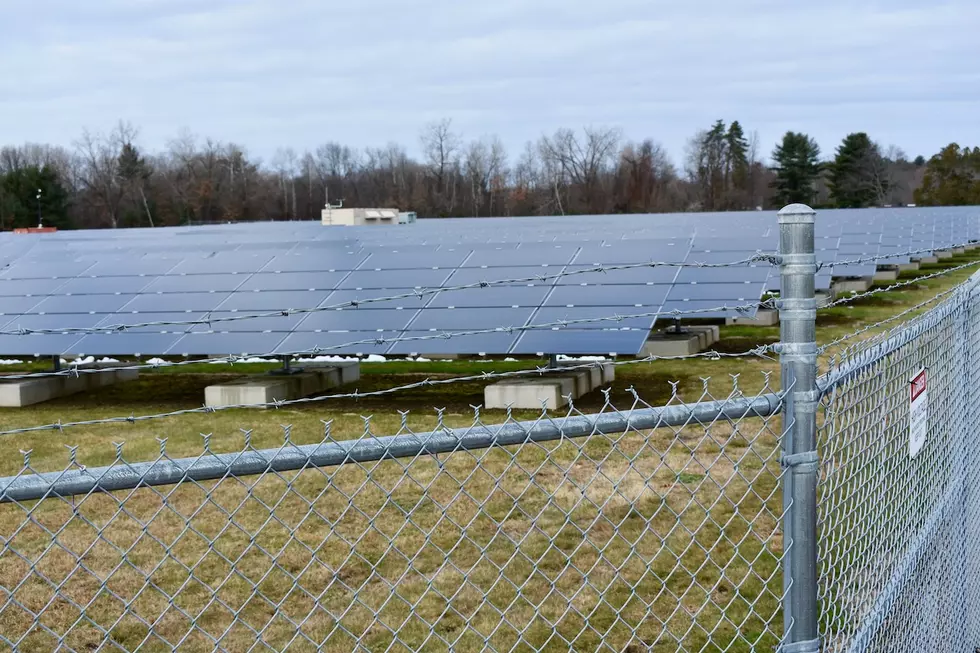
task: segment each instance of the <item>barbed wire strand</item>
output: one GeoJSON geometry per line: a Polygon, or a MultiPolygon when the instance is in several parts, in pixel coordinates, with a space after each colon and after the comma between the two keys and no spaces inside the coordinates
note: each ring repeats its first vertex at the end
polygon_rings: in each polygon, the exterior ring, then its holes
{"type": "MultiPolygon", "coordinates": [[[[499,286],[551,281],[577,275],[603,273],[635,269],[662,267],[711,268],[734,267],[750,264],[754,262],[768,262],[774,265],[780,259],[774,254],[767,254],[760,251],[753,256],[735,261],[723,263],[683,262],[649,262],[615,265],[596,265],[586,268],[566,270],[551,274],[477,282],[443,287],[424,287],[393,295],[346,301],[324,306],[238,314],[226,316],[212,317],[216,309],[207,312],[204,318],[190,320],[167,320],[88,327],[70,327],[33,329],[21,327],[0,330],[0,335],[10,335],[21,336],[39,334],[87,334],[130,331],[150,327],[211,325],[218,323],[290,316],[356,308],[369,304],[414,298],[421,299],[427,296],[445,292],[454,292],[499,286]]],[[[41,297],[57,297],[57,295],[46,295],[41,297]]],[[[332,289],[341,292],[349,289],[332,289]]]]}
{"type": "Polygon", "coordinates": [[[357,391],[288,400],[274,400],[269,402],[216,406],[205,406],[162,413],[136,416],[123,416],[71,422],[62,422],[4,430],[0,431],[0,436],[49,431],[62,431],[66,428],[141,422],[193,414],[207,414],[228,410],[254,408],[271,408],[280,409],[285,407],[344,399],[361,399],[388,395],[409,390],[471,382],[486,381],[536,375],[562,374],[607,366],[621,367],[661,361],[669,361],[703,359],[714,360],[755,357],[775,360],[767,354],[777,349],[775,344],[766,344],[738,353],[729,353],[714,351],[706,351],[688,355],[662,356],[651,355],[641,358],[618,361],[595,361],[574,365],[561,365],[557,367],[547,367],[541,366],[531,369],[502,372],[483,372],[478,374],[441,379],[426,379],[416,382],[363,393],[357,391]]]}
{"type": "MultiPolygon", "coordinates": [[[[964,249],[977,246],[976,242],[971,241],[963,244],[955,244],[939,248],[935,247],[924,248],[889,254],[884,254],[872,255],[865,257],[837,261],[818,263],[817,270],[828,267],[854,265],[904,257],[909,257],[919,254],[934,254],[941,251],[949,251],[955,249],[964,249]]],[[[897,263],[893,265],[901,265],[897,263]]]]}
{"type": "MultiPolygon", "coordinates": [[[[463,331],[445,331],[423,335],[386,337],[376,336],[334,345],[319,346],[303,350],[233,355],[209,359],[205,361],[193,359],[181,361],[169,361],[127,365],[85,368],[78,365],[72,365],[62,370],[0,376],[0,381],[24,380],[51,377],[77,377],[82,374],[96,374],[105,372],[130,371],[175,367],[205,363],[214,364],[235,364],[251,358],[290,358],[325,355],[332,351],[348,350],[362,345],[373,346],[393,345],[398,343],[440,340],[503,333],[511,334],[539,330],[559,330],[586,324],[609,322],[620,322],[636,319],[651,319],[652,323],[659,318],[677,318],[723,312],[746,315],[759,308],[771,307],[775,300],[770,299],[743,305],[727,305],[687,310],[655,311],[631,314],[572,319],[518,326],[495,327],[463,331]]],[[[646,328],[628,327],[614,330],[650,331],[646,328]]],[[[290,334],[283,332],[284,337],[290,334]]]]}
{"type": "Polygon", "coordinates": [[[867,291],[848,295],[820,307],[823,310],[843,305],[873,296],[916,285],[929,280],[945,276],[968,268],[980,266],[980,260],[965,263],[954,267],[944,269],[928,275],[920,276],[904,281],[887,286],[883,286],[871,289],[867,291]]]}
{"type": "Polygon", "coordinates": [[[874,331],[888,324],[901,320],[909,315],[921,310],[928,306],[944,299],[958,290],[962,284],[958,284],[957,286],[944,290],[929,298],[894,315],[856,330],[838,338],[822,346],[818,347],[818,354],[823,354],[828,350],[850,340],[857,338],[869,332],[874,331]]]}

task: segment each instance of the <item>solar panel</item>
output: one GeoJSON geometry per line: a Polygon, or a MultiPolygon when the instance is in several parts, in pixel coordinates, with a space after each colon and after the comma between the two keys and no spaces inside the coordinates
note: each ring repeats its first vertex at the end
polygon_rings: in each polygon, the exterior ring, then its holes
{"type": "MultiPolygon", "coordinates": [[[[50,329],[142,322],[211,319],[211,325],[144,327],[120,333],[12,335],[0,341],[0,354],[19,355],[68,353],[117,354],[204,354],[284,352],[367,340],[336,353],[636,353],[653,318],[583,324],[575,328],[444,338],[441,333],[667,310],[685,311],[757,303],[764,290],[779,290],[778,270],[765,263],[734,267],[651,267],[583,273],[595,264],[610,267],[660,261],[726,263],[778,248],[778,225],[771,213],[593,216],[422,221],[411,227],[326,228],[316,223],[262,223],[88,232],[75,231],[36,236],[0,235],[0,318],[6,329],[50,329]],[[337,305],[346,309],[222,322],[222,317],[337,305]],[[432,293],[431,288],[492,282],[509,278],[535,279],[515,284],[432,293]],[[369,301],[391,295],[406,295],[397,299],[369,301]]],[[[821,211],[816,222],[817,289],[829,289],[833,276],[872,276],[880,264],[906,263],[908,249],[933,251],[980,238],[980,223],[975,207],[953,209],[821,211]],[[881,262],[841,265],[842,260],[881,255],[881,262]]],[[[716,319],[732,316],[729,310],[691,315],[716,319]]]]}

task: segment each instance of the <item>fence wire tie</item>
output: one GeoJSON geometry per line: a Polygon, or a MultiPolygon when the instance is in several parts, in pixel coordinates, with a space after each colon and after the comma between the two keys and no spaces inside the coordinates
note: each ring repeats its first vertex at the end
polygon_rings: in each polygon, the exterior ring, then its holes
{"type": "Polygon", "coordinates": [[[780,465],[785,469],[790,469],[795,470],[798,468],[803,472],[807,472],[816,471],[819,466],[819,456],[817,451],[813,450],[794,454],[783,454],[780,458],[780,465]]]}
{"type": "Polygon", "coordinates": [[[777,653],[820,653],[821,649],[821,638],[788,644],[784,643],[779,645],[777,649],[777,653]]]}

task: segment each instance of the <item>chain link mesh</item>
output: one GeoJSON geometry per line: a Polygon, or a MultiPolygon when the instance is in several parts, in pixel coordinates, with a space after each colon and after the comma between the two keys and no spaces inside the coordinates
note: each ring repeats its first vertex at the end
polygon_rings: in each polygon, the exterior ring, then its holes
{"type": "Polygon", "coordinates": [[[975,607],[978,602],[976,571],[977,514],[975,442],[978,395],[973,378],[980,335],[980,321],[972,307],[980,281],[977,274],[940,305],[906,325],[844,351],[841,364],[826,377],[818,439],[823,470],[818,492],[821,629],[826,651],[973,651],[979,644],[975,607]],[[928,423],[925,445],[915,456],[911,447],[910,412],[913,378],[923,369],[927,375],[928,423]]]}
{"type": "MultiPolygon", "coordinates": [[[[687,420],[653,429],[563,434],[557,440],[365,462],[287,472],[268,470],[258,475],[59,497],[0,504],[0,641],[10,650],[263,651],[558,651],[749,651],[775,648],[781,635],[782,547],[778,416],[718,417],[700,422],[692,409],[687,420]]],[[[727,397],[712,397],[707,382],[697,404],[684,404],[676,393],[669,405],[680,407],[744,398],[737,388],[727,397]]],[[[623,415],[648,407],[636,396],[634,405],[621,410],[607,400],[599,415],[623,415]]],[[[125,474],[132,470],[121,449],[108,473],[125,474]]],[[[42,472],[28,455],[21,478],[42,472]]],[[[471,429],[494,430],[477,414],[471,429]]],[[[206,440],[202,464],[215,455],[206,440]]],[[[367,420],[363,440],[376,438],[367,420]]],[[[171,462],[162,444],[159,463],[171,462]]],[[[544,416],[540,420],[560,425],[563,419],[544,416]]],[[[403,425],[400,436],[419,436],[403,425]]]]}

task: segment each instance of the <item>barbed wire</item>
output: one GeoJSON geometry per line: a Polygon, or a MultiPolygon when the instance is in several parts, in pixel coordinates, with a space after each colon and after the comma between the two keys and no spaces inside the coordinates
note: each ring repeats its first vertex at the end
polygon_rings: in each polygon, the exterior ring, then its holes
{"type": "Polygon", "coordinates": [[[980,266],[980,259],[935,272],[928,275],[918,276],[914,278],[887,286],[883,286],[871,289],[867,291],[846,296],[820,307],[823,310],[847,304],[865,298],[920,284],[920,283],[954,273],[968,268],[980,266]]]}
{"type": "Polygon", "coordinates": [[[955,292],[960,288],[961,284],[942,291],[929,298],[894,315],[863,327],[838,338],[822,346],[818,347],[818,354],[823,354],[828,350],[850,340],[852,340],[872,331],[879,329],[884,326],[891,323],[902,320],[906,317],[928,306],[944,299],[955,292]]]}
{"type": "Polygon", "coordinates": [[[918,254],[933,254],[939,251],[946,251],[976,246],[976,242],[971,241],[963,244],[956,244],[938,248],[934,246],[930,247],[889,254],[881,254],[846,260],[818,263],[817,270],[828,267],[854,265],[904,257],[909,257],[918,254]]]}
{"type": "Polygon", "coordinates": [[[756,357],[773,361],[773,357],[766,355],[778,348],[776,344],[766,344],[738,353],[707,351],[687,355],[669,356],[650,355],[645,357],[618,361],[592,361],[575,365],[561,365],[557,367],[540,366],[530,369],[501,372],[482,372],[478,374],[441,379],[427,378],[417,382],[366,392],[357,391],[287,400],[219,406],[204,406],[155,414],[122,416],[70,422],[62,422],[4,430],[0,431],[1,436],[47,431],[62,431],[67,428],[77,427],[141,422],[193,414],[206,414],[235,409],[258,408],[272,408],[279,409],[292,406],[327,402],[332,400],[351,399],[355,400],[388,395],[415,389],[450,385],[460,383],[495,380],[527,376],[557,374],[600,368],[606,366],[621,367],[661,361],[669,361],[703,359],[714,360],[756,357]]]}
{"type": "MultiPolygon", "coordinates": [[[[377,336],[333,345],[321,346],[289,352],[271,352],[242,355],[232,355],[208,359],[207,363],[214,364],[226,363],[231,364],[239,363],[248,358],[287,358],[324,355],[332,351],[348,350],[362,345],[375,346],[391,345],[406,342],[419,342],[504,333],[511,334],[539,330],[559,330],[586,324],[594,324],[606,322],[620,322],[637,319],[651,319],[651,325],[659,318],[677,318],[723,312],[732,312],[745,315],[755,309],[773,306],[774,299],[733,306],[726,305],[687,310],[655,311],[622,315],[614,315],[566,320],[518,326],[495,327],[462,331],[446,331],[422,335],[389,337],[377,336]]],[[[102,367],[82,368],[76,365],[61,370],[14,375],[0,375],[0,380],[9,381],[54,377],[77,377],[82,374],[94,374],[121,371],[133,371],[200,364],[199,360],[164,362],[102,367]]],[[[649,328],[627,327],[615,329],[617,331],[649,331],[649,328]]]]}
{"type": "MultiPolygon", "coordinates": [[[[421,299],[427,296],[445,292],[454,292],[508,285],[553,281],[561,278],[579,275],[658,267],[709,268],[735,267],[758,262],[768,262],[773,265],[778,263],[778,255],[759,252],[752,256],[735,261],[722,263],[686,262],[662,262],[654,261],[616,265],[595,265],[586,268],[566,269],[555,273],[447,286],[417,288],[407,292],[386,296],[351,300],[323,306],[239,314],[215,317],[210,310],[203,318],[188,320],[166,320],[87,327],[42,328],[34,329],[21,327],[0,330],[0,335],[12,335],[19,336],[49,334],[88,334],[114,332],[122,332],[150,327],[212,325],[216,323],[233,322],[266,318],[282,317],[356,308],[366,305],[403,299],[421,299]]],[[[47,295],[42,297],[55,297],[58,295],[47,295]]],[[[342,292],[347,289],[335,289],[342,292]]]]}

